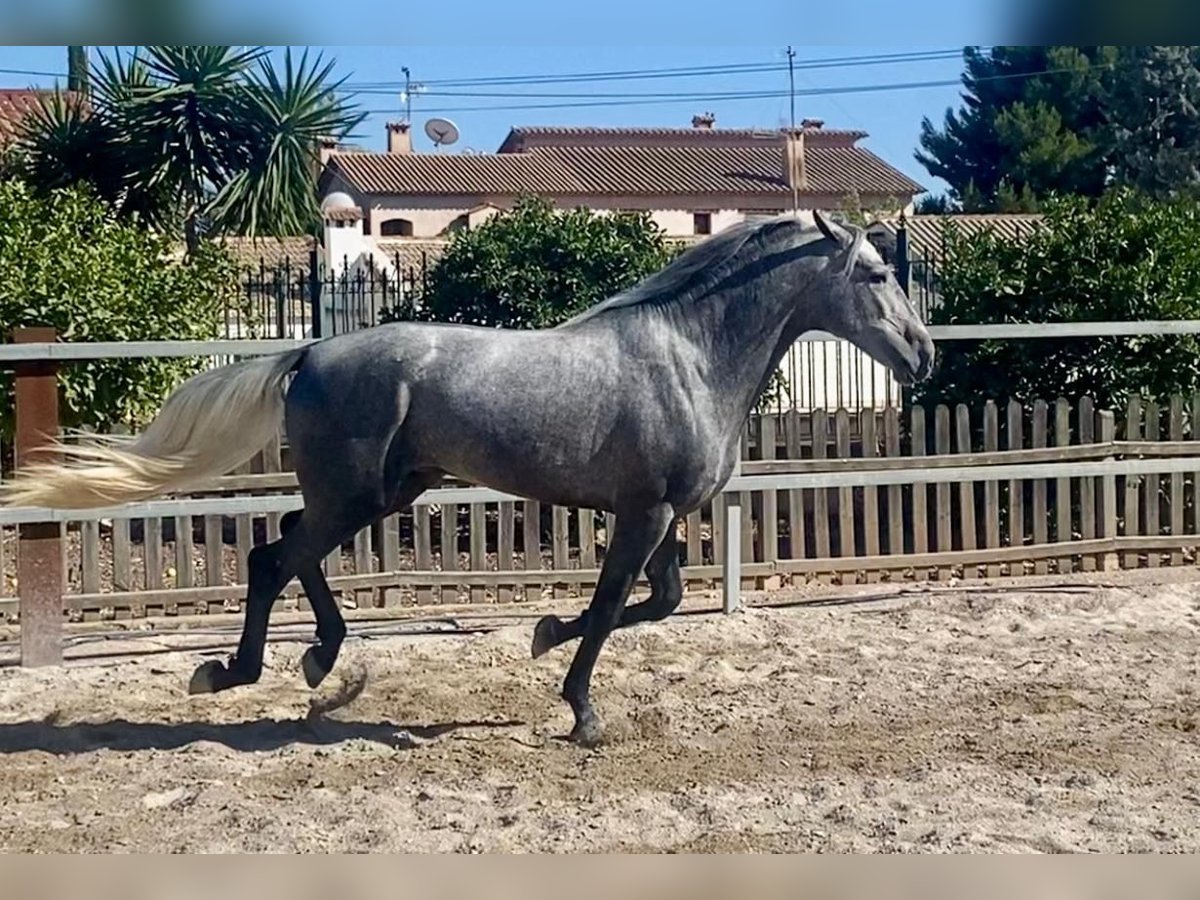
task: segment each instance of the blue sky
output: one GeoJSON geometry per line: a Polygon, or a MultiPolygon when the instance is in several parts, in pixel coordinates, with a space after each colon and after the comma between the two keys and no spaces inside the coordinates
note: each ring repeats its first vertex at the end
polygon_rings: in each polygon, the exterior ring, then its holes
{"type": "MultiPolygon", "coordinates": [[[[373,85],[356,99],[370,113],[353,140],[373,150],[384,147],[384,122],[402,116],[402,67],[409,67],[414,81],[427,83],[427,92],[414,95],[413,110],[419,150],[433,149],[419,128],[432,115],[443,115],[457,124],[462,136],[455,149],[495,150],[511,126],[539,124],[687,126],[695,113],[713,112],[720,127],[786,125],[789,107],[785,49],[791,29],[796,57],[796,116],[823,118],[827,127],[854,128],[870,133],[864,145],[935,192],[944,188],[913,159],[922,115],[939,121],[947,107],[958,105],[961,45],[976,41],[958,21],[969,4],[955,4],[938,30],[927,29],[913,44],[801,45],[797,39],[811,28],[753,28],[757,42],[741,42],[737,27],[731,27],[727,43],[682,42],[678,44],[565,46],[550,43],[550,31],[522,31],[525,46],[496,40],[485,43],[416,43],[399,46],[315,46],[311,49],[337,61],[336,71],[354,85],[373,85]],[[676,69],[732,65],[779,69],[678,77],[518,85],[438,85],[443,81],[469,78],[676,69]],[[881,64],[822,64],[834,58],[859,58],[920,51],[946,51],[942,58],[881,64]],[[650,103],[617,94],[691,94],[650,103]],[[733,93],[772,93],[778,96],[739,99],[718,96],[733,93]],[[889,90],[880,87],[917,82],[956,82],[889,90]],[[531,93],[566,95],[545,97],[483,96],[531,93]],[[563,104],[560,108],[512,109],[538,104],[563,104]],[[765,41],[763,31],[778,32],[765,41]]],[[[52,73],[66,71],[65,46],[7,46],[0,49],[0,68],[52,73]]],[[[52,76],[0,73],[0,86],[53,85],[52,76]]],[[[469,19],[472,3],[464,3],[461,12],[469,19]]]]}

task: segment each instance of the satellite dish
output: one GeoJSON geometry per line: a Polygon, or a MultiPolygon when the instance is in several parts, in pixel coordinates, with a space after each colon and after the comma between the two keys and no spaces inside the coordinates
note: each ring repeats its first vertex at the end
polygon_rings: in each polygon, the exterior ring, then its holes
{"type": "Polygon", "coordinates": [[[439,118],[432,118],[425,123],[424,130],[426,135],[434,142],[435,146],[441,146],[453,144],[459,139],[459,130],[450,120],[439,118]]]}

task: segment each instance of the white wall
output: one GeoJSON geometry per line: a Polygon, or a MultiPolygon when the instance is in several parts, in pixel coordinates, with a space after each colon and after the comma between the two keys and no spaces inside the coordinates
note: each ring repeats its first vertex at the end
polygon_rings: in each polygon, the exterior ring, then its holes
{"type": "Polygon", "coordinates": [[[402,207],[372,207],[369,213],[371,221],[371,235],[380,237],[383,223],[392,219],[406,219],[412,223],[412,238],[432,238],[442,236],[451,223],[475,205],[470,206],[463,205],[451,207],[427,208],[406,206],[402,207]]]}
{"type": "MultiPolygon", "coordinates": [[[[651,219],[671,237],[683,237],[695,235],[694,214],[698,210],[665,209],[667,210],[651,210],[651,219]]],[[[742,220],[744,216],[737,210],[722,209],[724,210],[704,210],[711,213],[711,229],[714,234],[742,220]]]]}
{"type": "MultiPolygon", "coordinates": [[[[431,238],[443,236],[447,228],[460,216],[479,205],[475,198],[431,197],[398,198],[394,201],[380,200],[369,210],[371,235],[380,236],[383,223],[391,219],[405,219],[413,224],[413,238],[431,238]]],[[[647,209],[655,223],[671,237],[686,237],[694,235],[694,209],[654,209],[642,201],[636,202],[623,198],[598,199],[589,205],[590,209],[601,214],[620,209],[647,209]]],[[[735,209],[711,209],[712,229],[715,233],[743,219],[743,214],[735,209]]]]}
{"type": "Polygon", "coordinates": [[[327,263],[333,270],[339,272],[343,270],[348,262],[351,266],[362,254],[375,252],[375,244],[371,238],[363,234],[363,226],[361,221],[342,223],[326,222],[324,232],[324,250],[327,263]]]}
{"type": "Polygon", "coordinates": [[[901,388],[887,367],[845,340],[796,342],[781,361],[780,370],[790,389],[792,406],[801,410],[845,408],[849,410],[870,409],[882,410],[888,406],[897,407],[901,400],[901,388]]]}

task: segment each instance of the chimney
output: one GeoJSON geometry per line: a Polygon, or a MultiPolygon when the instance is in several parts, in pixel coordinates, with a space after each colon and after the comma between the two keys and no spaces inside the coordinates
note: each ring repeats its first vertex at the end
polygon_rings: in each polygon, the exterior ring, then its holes
{"type": "Polygon", "coordinates": [[[389,122],[386,127],[388,133],[387,154],[403,155],[412,153],[412,140],[409,122],[389,122]]]}
{"type": "Polygon", "coordinates": [[[783,151],[783,178],[788,187],[800,191],[807,190],[808,186],[806,168],[804,130],[800,129],[785,131],[783,151]]]}
{"type": "Polygon", "coordinates": [[[707,112],[702,115],[693,116],[692,121],[692,127],[696,129],[704,129],[708,130],[712,129],[715,123],[715,117],[711,112],[707,112]]]}
{"type": "Polygon", "coordinates": [[[322,169],[336,151],[337,147],[337,139],[330,137],[323,137],[318,139],[318,149],[319,163],[322,169]]]}

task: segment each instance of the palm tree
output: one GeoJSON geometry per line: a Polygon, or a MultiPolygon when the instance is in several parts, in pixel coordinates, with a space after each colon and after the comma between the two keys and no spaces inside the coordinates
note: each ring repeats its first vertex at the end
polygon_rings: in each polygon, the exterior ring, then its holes
{"type": "Polygon", "coordinates": [[[343,136],[363,118],[340,94],[341,81],[330,82],[333,65],[303,53],[297,62],[289,48],[284,54],[282,73],[264,49],[215,46],[156,46],[139,49],[129,58],[101,56],[91,75],[91,107],[66,102],[56,92],[29,121],[18,143],[18,168],[33,185],[46,189],[85,180],[121,215],[138,215],[154,228],[182,232],[191,253],[205,234],[285,235],[303,233],[315,223],[319,214],[313,172],[320,139],[343,136]]]}

